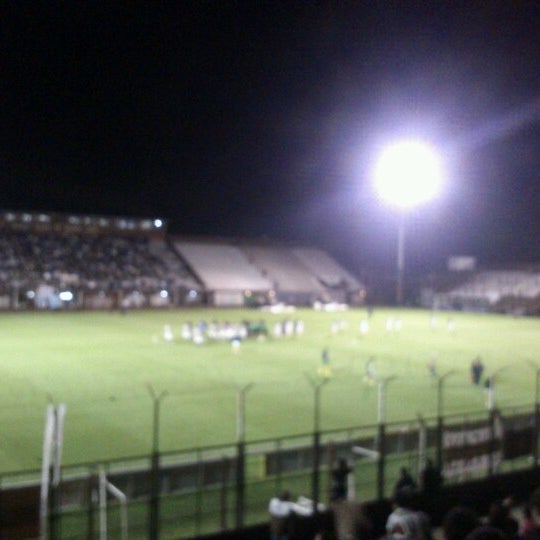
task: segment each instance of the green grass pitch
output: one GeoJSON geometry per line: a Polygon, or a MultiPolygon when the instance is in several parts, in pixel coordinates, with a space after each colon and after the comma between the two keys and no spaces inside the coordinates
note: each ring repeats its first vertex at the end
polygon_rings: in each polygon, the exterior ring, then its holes
{"type": "Polygon", "coordinates": [[[428,310],[387,310],[375,309],[367,335],[360,334],[360,322],[367,317],[364,309],[338,313],[321,313],[302,309],[289,316],[305,321],[303,337],[245,341],[237,354],[228,342],[216,342],[198,346],[181,340],[180,331],[184,321],[266,319],[269,329],[285,316],[249,310],[199,310],[120,313],[28,313],[0,315],[0,370],[2,389],[0,396],[0,472],[40,469],[45,411],[48,401],[67,403],[63,464],[100,461],[123,456],[145,455],[151,451],[153,410],[148,384],[158,393],[168,392],[162,402],[159,441],[161,451],[235,442],[237,388],[254,383],[246,396],[246,439],[252,440],[310,432],[313,426],[314,394],[307,377],[317,377],[323,348],[328,347],[332,377],[321,393],[321,426],[322,430],[376,423],[377,417],[377,387],[363,382],[366,360],[373,355],[378,376],[397,375],[387,388],[386,412],[388,421],[413,418],[420,412],[427,417],[436,415],[437,383],[429,376],[428,361],[436,354],[438,373],[457,370],[445,383],[445,413],[475,411],[486,408],[486,392],[471,385],[469,370],[472,357],[481,355],[486,367],[485,376],[503,367],[496,385],[497,404],[503,407],[534,403],[536,373],[529,363],[540,362],[540,319],[439,312],[433,328],[428,310]],[[389,334],[385,328],[387,317],[400,317],[403,329],[389,334]],[[163,340],[163,326],[170,323],[176,337],[173,343],[163,340]],[[334,335],[331,331],[332,321],[344,321],[345,327],[334,335]],[[454,330],[448,330],[448,319],[453,320],[454,330]]]}

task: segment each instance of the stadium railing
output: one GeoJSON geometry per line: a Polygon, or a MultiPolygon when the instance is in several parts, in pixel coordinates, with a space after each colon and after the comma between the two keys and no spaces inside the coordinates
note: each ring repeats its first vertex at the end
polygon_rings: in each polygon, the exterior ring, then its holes
{"type": "MultiPolygon", "coordinates": [[[[268,501],[283,490],[328,505],[331,491],[331,470],[338,457],[346,458],[355,472],[349,476],[348,497],[363,501],[375,501],[391,498],[400,467],[406,467],[418,480],[427,460],[440,465],[446,487],[486,479],[509,472],[538,468],[538,417],[536,405],[488,411],[479,411],[439,418],[416,418],[405,421],[302,434],[293,437],[243,442],[121,459],[104,463],[87,463],[62,468],[62,482],[56,487],[50,487],[45,528],[49,539],[111,538],[130,539],[160,538],[164,540],[200,538],[218,532],[235,531],[268,521],[268,501]]],[[[39,471],[4,474],[0,479],[0,537],[31,538],[34,531],[38,537],[40,496],[39,471]]]]}

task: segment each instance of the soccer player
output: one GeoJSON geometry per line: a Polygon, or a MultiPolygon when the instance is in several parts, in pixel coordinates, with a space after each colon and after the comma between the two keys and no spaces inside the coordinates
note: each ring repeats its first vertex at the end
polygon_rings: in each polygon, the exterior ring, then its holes
{"type": "Polygon", "coordinates": [[[437,353],[433,353],[430,357],[428,364],[428,368],[429,374],[431,378],[436,378],[437,376],[437,353]]]}
{"type": "Polygon", "coordinates": [[[172,330],[170,325],[168,324],[167,323],[164,327],[163,332],[163,336],[164,340],[168,342],[172,342],[174,338],[172,330]]]}
{"type": "Polygon", "coordinates": [[[362,319],[360,323],[360,331],[362,335],[366,335],[369,331],[369,321],[366,319],[362,319]]]}
{"type": "Polygon", "coordinates": [[[321,355],[321,365],[318,371],[320,376],[326,378],[330,378],[332,374],[330,363],[330,357],[329,353],[328,348],[324,348],[321,355]]]}
{"type": "Polygon", "coordinates": [[[370,356],[366,362],[365,367],[364,382],[370,385],[374,385],[376,378],[376,370],[374,365],[375,361],[375,356],[370,356]]]}

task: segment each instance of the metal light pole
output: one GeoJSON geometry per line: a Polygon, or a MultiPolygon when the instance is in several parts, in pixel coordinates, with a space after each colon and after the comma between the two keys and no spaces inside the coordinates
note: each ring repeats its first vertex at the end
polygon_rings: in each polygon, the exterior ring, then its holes
{"type": "Polygon", "coordinates": [[[398,240],[396,294],[396,305],[402,305],[404,298],[404,269],[405,213],[406,209],[415,207],[430,200],[437,194],[442,183],[442,175],[441,166],[436,150],[424,142],[417,140],[403,140],[394,143],[383,150],[376,163],[374,171],[374,180],[376,189],[380,197],[390,204],[398,208],[400,212],[398,226],[398,240]]]}
{"type": "Polygon", "coordinates": [[[404,255],[405,235],[405,214],[402,210],[399,217],[398,230],[397,257],[397,269],[396,292],[396,304],[399,306],[403,305],[404,295],[404,277],[405,259],[404,255]]]}

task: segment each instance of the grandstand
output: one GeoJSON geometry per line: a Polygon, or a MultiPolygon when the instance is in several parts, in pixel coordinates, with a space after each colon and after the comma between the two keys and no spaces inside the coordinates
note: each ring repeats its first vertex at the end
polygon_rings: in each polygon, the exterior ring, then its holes
{"type": "Polygon", "coordinates": [[[177,240],[173,244],[176,249],[185,259],[196,274],[199,280],[204,283],[208,301],[216,306],[225,305],[234,305],[239,306],[244,305],[245,296],[255,295],[264,299],[261,303],[267,303],[272,289],[272,283],[261,274],[249,261],[241,250],[234,246],[219,244],[211,242],[189,242],[177,240]]]}
{"type": "Polygon", "coordinates": [[[326,295],[326,290],[316,278],[295,256],[292,250],[280,247],[258,246],[244,246],[244,250],[253,264],[260,268],[262,273],[270,279],[277,294],[278,301],[285,303],[306,305],[311,304],[318,300],[330,300],[326,295]]]}
{"type": "Polygon", "coordinates": [[[508,312],[516,314],[530,314],[537,313],[540,309],[540,271],[534,268],[522,270],[503,270],[481,271],[469,275],[462,283],[445,292],[436,294],[433,299],[433,307],[440,309],[456,309],[470,311],[489,311],[508,312]]]}
{"type": "Polygon", "coordinates": [[[297,248],[292,251],[301,261],[317,278],[326,290],[331,290],[335,301],[345,303],[359,304],[364,302],[366,292],[364,288],[353,275],[340,266],[327,254],[321,250],[310,248],[297,248]],[[351,298],[350,293],[355,291],[359,296],[355,299],[351,298]]]}
{"type": "MultiPolygon", "coordinates": [[[[0,211],[0,309],[9,310],[41,309],[122,309],[178,307],[190,305],[233,306],[257,306],[276,303],[310,306],[317,302],[362,305],[366,299],[365,286],[327,253],[317,248],[242,239],[217,239],[185,238],[168,234],[166,221],[159,219],[0,211]]],[[[535,314],[540,312],[540,269],[533,267],[513,269],[453,272],[445,280],[447,284],[421,301],[423,306],[437,309],[455,309],[469,311],[494,311],[518,314],[535,314]]]]}
{"type": "Polygon", "coordinates": [[[187,239],[168,236],[166,222],[160,219],[90,216],[38,213],[0,212],[0,309],[124,309],[200,305],[231,306],[260,305],[277,302],[310,305],[316,301],[361,303],[365,294],[361,284],[326,253],[310,248],[262,244],[249,244],[244,241],[187,239]]]}

